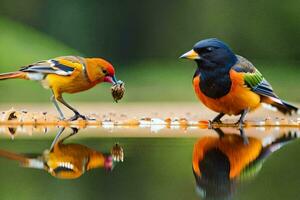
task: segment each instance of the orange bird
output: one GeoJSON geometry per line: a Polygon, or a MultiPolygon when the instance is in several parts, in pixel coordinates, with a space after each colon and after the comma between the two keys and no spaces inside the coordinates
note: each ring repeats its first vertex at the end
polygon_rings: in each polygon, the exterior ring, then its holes
{"type": "Polygon", "coordinates": [[[105,82],[116,84],[122,82],[116,80],[114,66],[105,60],[100,58],[85,58],[77,56],[63,56],[52,59],[37,62],[21,68],[19,71],[1,74],[0,75],[0,80],[11,79],[21,79],[39,81],[43,86],[43,87],[52,91],[53,95],[51,99],[53,102],[62,120],[65,119],[64,115],[58,105],[57,101],[61,103],[74,112],[75,115],[70,119],[71,121],[76,120],[79,118],[86,119],[86,117],[82,115],[65,101],[62,96],[63,93],[76,93],[90,89],[100,83],[105,82]]]}
{"type": "Polygon", "coordinates": [[[277,108],[281,112],[285,114],[290,114],[294,111],[297,112],[298,108],[280,99],[274,92],[272,87],[259,71],[246,59],[238,55],[235,55],[228,45],[217,39],[213,38],[200,41],[196,43],[193,49],[181,56],[180,58],[195,60],[198,66],[193,78],[193,84],[195,92],[204,105],[214,111],[220,114],[211,121],[215,123],[221,123],[221,119],[225,114],[232,115],[242,115],[236,125],[242,126],[245,117],[248,112],[253,110],[263,103],[269,104],[277,108]]]}

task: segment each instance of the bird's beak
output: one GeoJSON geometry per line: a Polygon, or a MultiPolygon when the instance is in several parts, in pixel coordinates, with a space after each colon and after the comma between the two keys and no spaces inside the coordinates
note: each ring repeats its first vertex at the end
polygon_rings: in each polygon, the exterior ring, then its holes
{"type": "Polygon", "coordinates": [[[114,76],[112,77],[113,83],[113,84],[117,84],[118,82],[117,78],[114,76]]]}
{"type": "Polygon", "coordinates": [[[201,58],[193,49],[189,51],[184,54],[183,55],[179,57],[179,58],[183,59],[181,58],[193,60],[199,60],[201,58]]]}
{"type": "Polygon", "coordinates": [[[104,77],[104,82],[113,83],[111,84],[116,84],[118,82],[115,76],[108,76],[104,77]]]}

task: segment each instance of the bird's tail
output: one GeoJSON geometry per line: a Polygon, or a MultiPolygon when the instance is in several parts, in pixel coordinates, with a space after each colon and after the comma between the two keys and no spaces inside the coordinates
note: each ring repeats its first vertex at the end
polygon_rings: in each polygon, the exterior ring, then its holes
{"type": "Polygon", "coordinates": [[[277,108],[278,110],[279,111],[283,113],[284,114],[292,115],[294,111],[296,114],[299,110],[300,109],[295,106],[294,106],[289,103],[284,101],[277,98],[271,97],[266,97],[262,99],[262,102],[269,104],[277,108]]]}
{"type": "Polygon", "coordinates": [[[13,72],[0,74],[0,80],[13,79],[27,79],[26,73],[25,72],[17,71],[18,72],[13,72]]]}
{"type": "Polygon", "coordinates": [[[1,157],[11,160],[19,161],[21,163],[26,163],[28,162],[28,158],[23,155],[19,154],[18,154],[4,150],[0,149],[0,157],[1,157]]]}
{"type": "Polygon", "coordinates": [[[21,165],[22,167],[31,168],[40,169],[44,169],[44,163],[41,159],[37,158],[34,158],[28,157],[25,155],[19,154],[12,152],[0,149],[0,157],[2,157],[11,160],[18,161],[21,165]]]}

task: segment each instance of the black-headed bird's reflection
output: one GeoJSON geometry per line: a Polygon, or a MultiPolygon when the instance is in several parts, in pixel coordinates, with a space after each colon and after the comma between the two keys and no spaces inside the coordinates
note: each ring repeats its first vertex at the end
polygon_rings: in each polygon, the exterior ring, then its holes
{"type": "Polygon", "coordinates": [[[209,136],[200,138],[194,145],[192,162],[193,170],[197,185],[196,190],[199,196],[203,199],[231,199],[236,191],[238,183],[253,178],[260,170],[266,158],[285,144],[298,137],[296,134],[289,133],[275,139],[271,144],[264,147],[261,140],[253,137],[246,138],[236,134],[225,133],[220,129],[215,129],[220,137],[209,136]]]}
{"type": "MultiPolygon", "coordinates": [[[[123,148],[119,144],[115,144],[111,149],[110,153],[104,153],[90,148],[86,146],[81,144],[69,143],[65,143],[65,140],[74,134],[72,134],[60,140],[56,137],[50,149],[46,149],[42,154],[36,157],[28,157],[24,155],[12,153],[4,150],[0,150],[0,157],[4,157],[13,160],[19,161],[22,167],[40,169],[47,171],[48,173],[57,178],[64,179],[74,179],[78,178],[88,171],[94,169],[99,168],[103,168],[110,171],[114,168],[117,163],[123,162],[124,156],[123,148]]],[[[65,129],[61,129],[58,135],[59,137],[65,129]]]]}

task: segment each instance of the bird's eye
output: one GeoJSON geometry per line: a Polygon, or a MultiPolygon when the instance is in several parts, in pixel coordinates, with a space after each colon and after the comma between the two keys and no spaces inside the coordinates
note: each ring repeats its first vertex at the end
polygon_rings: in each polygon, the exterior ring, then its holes
{"type": "Polygon", "coordinates": [[[206,48],[207,52],[212,52],[213,51],[213,47],[210,47],[206,48]]]}
{"type": "Polygon", "coordinates": [[[107,70],[105,69],[104,69],[101,71],[105,74],[107,74],[107,70]]]}

